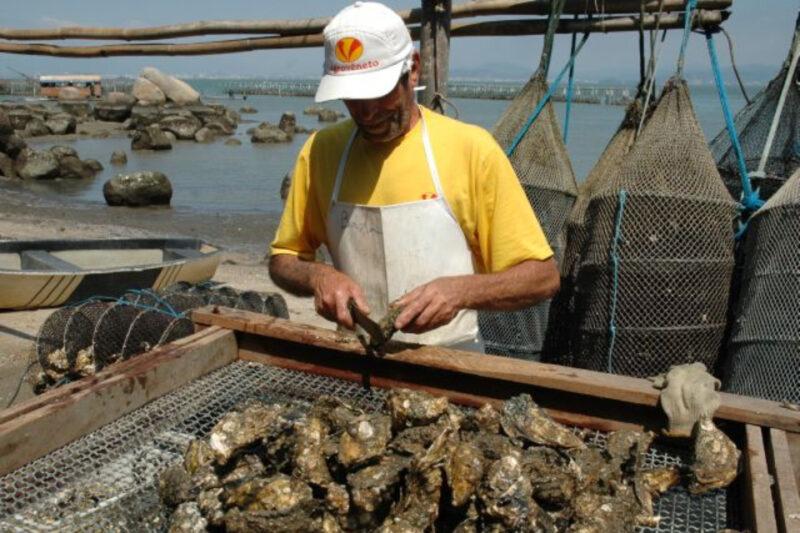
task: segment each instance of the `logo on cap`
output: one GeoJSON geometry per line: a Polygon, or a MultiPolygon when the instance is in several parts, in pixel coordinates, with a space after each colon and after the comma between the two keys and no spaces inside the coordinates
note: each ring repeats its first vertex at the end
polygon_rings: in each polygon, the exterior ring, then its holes
{"type": "Polygon", "coordinates": [[[337,42],[335,48],[336,58],[343,63],[350,63],[359,59],[362,54],[364,49],[361,41],[353,37],[344,37],[337,42]]]}

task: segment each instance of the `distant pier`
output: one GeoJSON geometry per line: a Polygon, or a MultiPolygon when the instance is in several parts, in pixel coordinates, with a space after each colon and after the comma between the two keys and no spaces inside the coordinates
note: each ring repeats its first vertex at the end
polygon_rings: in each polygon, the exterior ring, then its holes
{"type": "MultiPolygon", "coordinates": [[[[314,96],[318,84],[318,80],[230,80],[225,85],[225,92],[235,95],[314,96]]],[[[485,82],[449,80],[447,88],[447,97],[503,100],[512,100],[523,86],[523,82],[485,82]]],[[[631,102],[634,91],[630,87],[616,86],[601,86],[585,84],[576,84],[573,89],[572,102],[611,105],[626,105],[631,102]]],[[[566,101],[566,87],[560,87],[553,96],[553,101],[566,101]]]]}

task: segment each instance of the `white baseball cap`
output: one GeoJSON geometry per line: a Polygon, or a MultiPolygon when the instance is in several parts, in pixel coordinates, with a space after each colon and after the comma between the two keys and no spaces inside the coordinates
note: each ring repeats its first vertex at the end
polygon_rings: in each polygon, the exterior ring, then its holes
{"type": "Polygon", "coordinates": [[[391,9],[379,3],[358,1],[339,12],[324,29],[325,59],[323,76],[316,92],[315,101],[320,102],[338,99],[369,99],[384,96],[394,88],[402,74],[410,70],[413,46],[410,34],[401,17],[391,9]]]}

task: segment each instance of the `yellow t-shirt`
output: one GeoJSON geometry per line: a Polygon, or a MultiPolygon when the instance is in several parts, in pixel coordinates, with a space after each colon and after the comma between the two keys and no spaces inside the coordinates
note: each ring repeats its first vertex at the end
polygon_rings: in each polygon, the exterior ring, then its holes
{"type": "MultiPolygon", "coordinates": [[[[554,255],[509,161],[500,147],[487,131],[422,108],[444,194],[464,233],[479,272],[499,272],[528,259],[544,260],[554,255]]],[[[293,172],[291,186],[284,211],[271,248],[271,254],[292,254],[308,260],[314,259],[316,249],[327,241],[326,222],[338,164],[354,125],[351,119],[322,130],[310,137],[301,150],[293,172]]],[[[420,121],[413,129],[400,138],[385,144],[370,143],[358,135],[354,141],[345,169],[338,200],[355,204],[383,206],[435,197],[435,190],[424,153],[420,121]]]]}

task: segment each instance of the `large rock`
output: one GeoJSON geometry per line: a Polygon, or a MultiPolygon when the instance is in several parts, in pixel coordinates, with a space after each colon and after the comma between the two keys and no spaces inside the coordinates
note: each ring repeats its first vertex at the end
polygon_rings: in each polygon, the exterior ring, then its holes
{"type": "Polygon", "coordinates": [[[216,133],[220,135],[232,135],[236,129],[236,125],[232,125],[225,117],[220,117],[216,119],[206,122],[205,127],[212,130],[216,133]]]}
{"type": "Polygon", "coordinates": [[[103,194],[108,205],[115,206],[128,206],[135,207],[153,205],[169,205],[172,194],[171,183],[163,173],[152,171],[143,171],[129,174],[119,174],[105,183],[103,189],[103,194]]]}
{"type": "Polygon", "coordinates": [[[318,115],[318,120],[321,122],[335,122],[344,117],[343,114],[331,109],[323,108],[318,115]]]}
{"type": "Polygon", "coordinates": [[[0,175],[9,178],[13,178],[17,177],[14,160],[7,155],[0,152],[0,175]]]}
{"type": "Polygon", "coordinates": [[[8,113],[8,118],[13,129],[16,130],[24,130],[27,124],[33,117],[33,115],[30,110],[20,108],[10,110],[8,113]]]}
{"type": "Polygon", "coordinates": [[[99,120],[113,122],[123,122],[131,115],[132,107],[125,104],[115,104],[104,102],[100,102],[95,105],[94,114],[95,118],[99,120]]]}
{"type": "Polygon", "coordinates": [[[45,122],[45,124],[52,134],[59,135],[70,134],[76,132],[77,121],[72,115],[65,113],[60,113],[49,117],[45,122]]]}
{"type": "Polygon", "coordinates": [[[166,96],[162,90],[157,85],[145,78],[139,77],[135,82],[132,89],[132,96],[142,105],[163,105],[166,101],[166,96]]]}
{"type": "Polygon", "coordinates": [[[202,126],[202,121],[191,114],[187,116],[176,115],[164,117],[159,123],[159,126],[164,130],[173,132],[179,140],[193,140],[195,135],[202,126]]]}
{"type": "Polygon", "coordinates": [[[87,95],[83,93],[77,88],[68,86],[60,89],[58,93],[58,101],[79,101],[87,99],[87,95]]]}
{"type": "Polygon", "coordinates": [[[79,120],[84,120],[91,116],[93,112],[92,106],[88,102],[82,101],[66,101],[59,103],[60,108],[65,112],[73,116],[79,120]]]}
{"type": "Polygon", "coordinates": [[[88,165],[77,157],[73,156],[66,156],[59,160],[59,177],[66,179],[87,179],[93,177],[96,172],[88,165]]]}
{"type": "Polygon", "coordinates": [[[268,123],[261,123],[253,132],[251,138],[251,143],[275,143],[290,142],[293,137],[275,126],[271,125],[268,123]]]}
{"type": "Polygon", "coordinates": [[[102,164],[98,160],[94,159],[87,159],[83,161],[83,162],[86,167],[90,170],[95,173],[102,171],[104,168],[102,164]]]}
{"type": "Polygon", "coordinates": [[[49,150],[60,162],[63,158],[70,157],[78,157],[77,151],[73,148],[69,146],[61,145],[55,145],[51,147],[50,146],[49,150]]]}
{"type": "Polygon", "coordinates": [[[25,148],[20,154],[17,160],[17,166],[16,171],[20,178],[34,180],[52,179],[59,176],[59,165],[57,157],[51,151],[37,151],[30,148],[25,148]]]}
{"type": "Polygon", "coordinates": [[[131,116],[130,114],[134,129],[140,129],[158,122],[162,117],[160,108],[153,106],[134,106],[131,110],[131,116]]]}
{"type": "Polygon", "coordinates": [[[214,130],[204,126],[197,131],[194,138],[196,142],[201,143],[209,143],[214,141],[217,135],[214,130]]]}
{"type": "Polygon", "coordinates": [[[135,131],[133,135],[131,147],[134,150],[168,150],[172,148],[172,143],[165,133],[156,125],[150,125],[143,129],[135,131]]]}
{"type": "Polygon", "coordinates": [[[7,154],[10,158],[16,159],[22,150],[27,147],[26,143],[22,138],[15,134],[9,135],[0,135],[0,152],[7,154]]]}
{"type": "Polygon", "coordinates": [[[297,124],[295,114],[291,112],[284,112],[281,117],[278,126],[278,128],[290,135],[293,135],[295,132],[297,124]]]}
{"type": "Polygon", "coordinates": [[[113,105],[122,105],[126,106],[131,107],[137,103],[137,99],[135,96],[125,93],[117,91],[112,91],[106,95],[103,99],[104,102],[113,105]]]}
{"type": "Polygon", "coordinates": [[[125,152],[121,150],[118,150],[113,152],[110,159],[110,163],[113,165],[123,165],[127,164],[127,156],[125,152]]]}
{"type": "Polygon", "coordinates": [[[243,114],[252,114],[257,113],[257,109],[251,106],[244,106],[239,109],[239,112],[243,114]]]}
{"type": "Polygon", "coordinates": [[[14,129],[8,116],[8,115],[4,109],[0,109],[0,135],[8,135],[13,133],[14,129]]]}
{"type": "Polygon", "coordinates": [[[33,117],[26,125],[23,131],[23,136],[28,137],[35,137],[49,135],[51,132],[47,126],[44,121],[37,117],[33,117]]]}
{"type": "Polygon", "coordinates": [[[204,123],[218,117],[224,116],[225,109],[215,105],[193,105],[184,109],[187,111],[201,119],[204,123]]]}
{"type": "Polygon", "coordinates": [[[313,105],[306,108],[303,112],[304,115],[319,115],[319,113],[326,109],[322,106],[317,105],[313,105]]]}
{"type": "Polygon", "coordinates": [[[141,73],[141,77],[145,78],[153,83],[161,89],[168,99],[178,104],[190,104],[200,102],[200,94],[187,83],[172,76],[167,75],[155,68],[151,67],[145,67],[141,73]]]}

